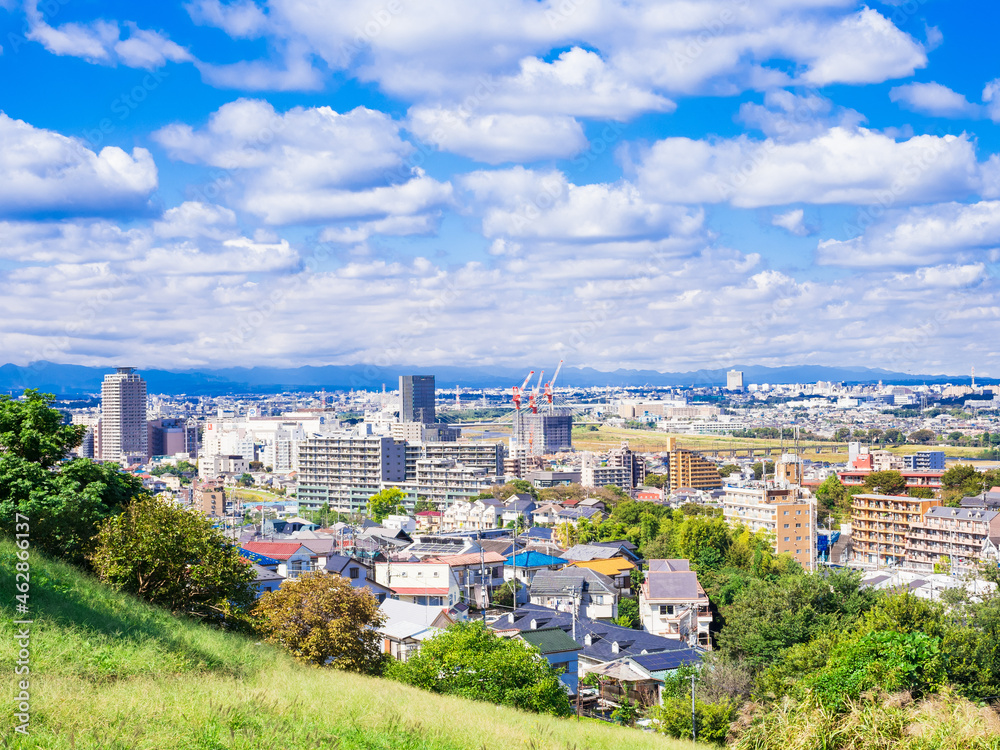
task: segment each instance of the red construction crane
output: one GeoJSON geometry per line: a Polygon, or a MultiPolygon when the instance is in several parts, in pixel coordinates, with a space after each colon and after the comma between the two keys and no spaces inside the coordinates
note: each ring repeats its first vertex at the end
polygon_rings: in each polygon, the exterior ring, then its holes
{"type": "Polygon", "coordinates": [[[514,386],[513,389],[513,401],[515,410],[519,412],[521,407],[522,394],[528,383],[535,371],[531,371],[526,377],[524,381],[520,387],[514,386]]]}
{"type": "Polygon", "coordinates": [[[538,413],[538,396],[541,388],[544,375],[544,369],[540,373],[538,381],[532,390],[529,396],[529,403],[532,413],[538,413]]]}
{"type": "Polygon", "coordinates": [[[547,400],[547,409],[549,412],[553,411],[554,390],[554,386],[563,365],[563,361],[561,359],[551,380],[545,385],[545,396],[547,400]]]}

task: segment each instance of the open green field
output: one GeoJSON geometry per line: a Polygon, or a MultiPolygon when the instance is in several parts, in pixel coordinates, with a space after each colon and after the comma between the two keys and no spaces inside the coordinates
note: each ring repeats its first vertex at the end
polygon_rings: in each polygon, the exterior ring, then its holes
{"type": "MultiPolygon", "coordinates": [[[[596,432],[586,428],[574,428],[573,433],[573,445],[578,450],[606,451],[619,445],[622,440],[627,441],[632,449],[642,452],[666,452],[668,438],[674,437],[679,448],[709,452],[719,451],[723,456],[727,451],[754,449],[757,456],[762,456],[764,450],[770,448],[774,457],[781,445],[780,440],[761,438],[735,438],[723,435],[697,435],[612,427],[601,425],[596,432]]],[[[845,462],[848,456],[846,443],[804,443],[803,457],[819,461],[845,462]],[[819,446],[819,452],[814,447],[819,446]]],[[[895,454],[911,454],[922,449],[943,450],[948,458],[967,458],[981,453],[982,448],[904,445],[887,448],[895,454]]],[[[786,450],[794,445],[785,440],[786,450]]]]}
{"type": "Polygon", "coordinates": [[[241,500],[246,503],[259,502],[268,502],[287,501],[291,499],[286,496],[273,493],[266,490],[245,488],[235,488],[233,489],[227,489],[227,493],[232,493],[233,498],[241,500]]]}
{"type": "Polygon", "coordinates": [[[589,721],[549,718],[462,699],[438,696],[385,680],[302,666],[280,651],[247,638],[214,630],[116,593],[76,569],[31,553],[30,720],[28,736],[13,731],[13,710],[18,690],[14,674],[18,653],[14,638],[15,549],[9,540],[0,540],[0,675],[0,695],[4,708],[0,722],[0,742],[4,748],[44,748],[48,750],[316,750],[320,748],[399,750],[481,750],[485,748],[523,749],[666,750],[695,747],[690,743],[589,721]]]}

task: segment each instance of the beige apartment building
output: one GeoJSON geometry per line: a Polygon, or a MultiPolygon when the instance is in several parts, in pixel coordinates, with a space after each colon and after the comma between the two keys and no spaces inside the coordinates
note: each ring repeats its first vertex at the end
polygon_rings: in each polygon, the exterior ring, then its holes
{"type": "Polygon", "coordinates": [[[852,542],[854,561],[879,565],[905,565],[911,527],[920,527],[923,517],[931,508],[942,505],[938,499],[923,499],[901,496],[859,494],[852,497],[852,542]]]}
{"type": "Polygon", "coordinates": [[[723,503],[724,518],[730,526],[744,525],[752,532],[764,531],[772,537],[775,554],[789,554],[807,570],[811,567],[814,559],[816,522],[815,503],[802,495],[800,490],[794,487],[782,489],[761,486],[757,487],[727,487],[723,503]]]}

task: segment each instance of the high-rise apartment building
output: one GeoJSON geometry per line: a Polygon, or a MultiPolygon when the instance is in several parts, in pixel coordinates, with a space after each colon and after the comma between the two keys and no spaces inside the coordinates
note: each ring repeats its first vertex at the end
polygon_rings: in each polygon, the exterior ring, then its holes
{"type": "Polygon", "coordinates": [[[145,461],[149,457],[146,401],[147,397],[146,383],[132,367],[118,367],[115,373],[106,375],[102,384],[102,393],[100,435],[100,459],[108,461],[119,461],[123,458],[145,461]]]}
{"type": "Polygon", "coordinates": [[[435,376],[399,376],[399,387],[401,398],[400,421],[405,422],[420,422],[426,424],[434,424],[436,420],[435,403],[435,376]]]}
{"type": "Polygon", "coordinates": [[[734,370],[727,371],[727,390],[738,391],[742,391],[744,387],[744,375],[743,371],[734,370]]]}

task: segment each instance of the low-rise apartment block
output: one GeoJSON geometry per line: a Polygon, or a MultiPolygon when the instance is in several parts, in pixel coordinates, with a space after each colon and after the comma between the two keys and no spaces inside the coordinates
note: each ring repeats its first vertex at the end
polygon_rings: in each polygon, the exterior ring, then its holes
{"type": "Polygon", "coordinates": [[[958,573],[962,574],[976,571],[981,561],[989,555],[988,550],[995,550],[1000,539],[1000,512],[983,508],[954,508],[937,506],[929,508],[920,520],[912,523],[908,534],[906,554],[908,567],[918,570],[934,572],[935,565],[945,569],[940,572],[958,573]]]}
{"type": "Polygon", "coordinates": [[[941,504],[939,500],[885,495],[859,494],[852,497],[852,541],[854,560],[860,563],[902,566],[906,564],[909,535],[913,526],[919,526],[928,510],[941,504]]]}
{"type": "Polygon", "coordinates": [[[746,526],[751,532],[764,531],[772,537],[775,554],[788,554],[807,569],[812,565],[815,546],[816,514],[814,502],[802,497],[798,488],[781,489],[763,486],[755,487],[730,487],[726,488],[723,504],[723,516],[730,526],[746,526]]]}

